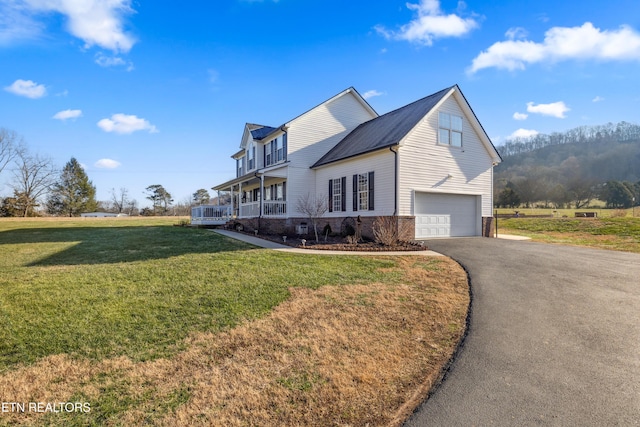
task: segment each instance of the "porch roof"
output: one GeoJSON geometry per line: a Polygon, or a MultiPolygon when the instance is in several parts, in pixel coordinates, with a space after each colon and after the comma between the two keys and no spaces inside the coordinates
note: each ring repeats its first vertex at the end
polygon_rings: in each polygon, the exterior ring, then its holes
{"type": "Polygon", "coordinates": [[[226,191],[231,189],[232,187],[244,182],[250,183],[253,180],[259,180],[255,173],[250,173],[242,176],[228,181],[216,186],[212,187],[213,190],[220,191],[226,191]]]}
{"type": "Polygon", "coordinates": [[[218,191],[226,191],[241,183],[254,184],[260,182],[261,176],[267,177],[286,178],[287,176],[286,169],[282,166],[287,166],[288,162],[287,162],[273,168],[256,171],[251,172],[213,187],[211,189],[218,191]]]}

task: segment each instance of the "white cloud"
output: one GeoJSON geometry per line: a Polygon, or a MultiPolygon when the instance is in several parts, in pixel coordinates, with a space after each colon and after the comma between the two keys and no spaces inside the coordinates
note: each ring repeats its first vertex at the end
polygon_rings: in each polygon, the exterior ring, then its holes
{"type": "Polygon", "coordinates": [[[132,71],[134,68],[133,63],[129,61],[125,61],[122,57],[114,56],[108,56],[101,52],[95,55],[95,63],[103,67],[109,67],[126,66],[128,71],[132,71]]]}
{"type": "Polygon", "coordinates": [[[560,118],[564,118],[566,117],[565,113],[571,110],[567,107],[563,101],[556,102],[547,104],[539,104],[535,105],[532,101],[527,103],[527,112],[532,113],[538,114],[560,118]]]}
{"type": "Polygon", "coordinates": [[[508,30],[505,34],[506,37],[510,40],[520,39],[524,39],[527,35],[527,31],[524,28],[520,27],[513,27],[508,30]]]}
{"type": "Polygon", "coordinates": [[[51,118],[64,121],[70,119],[74,119],[78,118],[82,116],[82,111],[77,109],[75,110],[74,110],[69,109],[58,112],[51,118]]]}
{"type": "Polygon", "coordinates": [[[527,65],[546,61],[551,62],[575,59],[589,59],[605,61],[632,60],[640,60],[640,34],[628,26],[622,26],[615,30],[602,30],[594,27],[592,23],[588,22],[579,27],[553,27],[545,33],[544,41],[540,43],[527,40],[517,40],[513,39],[495,43],[487,49],[474,58],[468,72],[474,73],[484,68],[492,67],[510,70],[524,70],[527,65]]]}
{"type": "Polygon", "coordinates": [[[10,45],[19,40],[30,40],[37,39],[40,35],[44,27],[41,23],[36,22],[25,10],[25,6],[17,1],[10,1],[0,0],[0,45],[10,45]]]}
{"type": "Polygon", "coordinates": [[[33,99],[41,98],[46,95],[46,87],[41,84],[37,84],[30,80],[26,80],[18,79],[11,85],[4,88],[7,91],[16,95],[21,96],[27,97],[33,99]]]}
{"type": "Polygon", "coordinates": [[[595,96],[597,97],[593,98],[592,102],[594,102],[595,103],[604,101],[604,98],[599,96],[595,96]]]}
{"type": "Polygon", "coordinates": [[[115,160],[110,159],[106,158],[103,158],[94,163],[95,168],[108,169],[113,169],[117,168],[122,165],[121,164],[121,163],[115,160]]]}
{"type": "Polygon", "coordinates": [[[366,92],[361,96],[365,99],[370,99],[370,98],[383,95],[385,93],[375,90],[370,90],[366,92]]]}
{"type": "Polygon", "coordinates": [[[473,18],[463,18],[455,14],[444,14],[440,8],[440,0],[420,0],[420,4],[406,3],[407,8],[416,12],[416,16],[408,23],[400,27],[398,31],[389,30],[380,25],[374,27],[376,31],[388,39],[403,40],[429,46],[433,45],[433,40],[438,38],[453,37],[460,37],[465,35],[480,25],[473,18]]]}
{"type": "Polygon", "coordinates": [[[515,112],[513,115],[513,119],[518,120],[526,120],[528,117],[528,115],[524,113],[515,112]]]}
{"type": "Polygon", "coordinates": [[[157,133],[158,131],[155,126],[150,123],[146,120],[133,115],[127,115],[119,113],[112,115],[110,119],[106,118],[99,121],[96,125],[106,132],[114,132],[120,134],[130,134],[137,131],[147,130],[150,133],[157,133]]]}
{"type": "Polygon", "coordinates": [[[507,139],[526,138],[530,138],[540,133],[536,130],[532,130],[520,128],[511,134],[507,139]]]}
{"type": "Polygon", "coordinates": [[[7,38],[18,39],[31,38],[42,31],[43,26],[36,21],[37,14],[41,12],[56,12],[63,15],[67,18],[66,28],[74,36],[84,41],[87,48],[95,45],[116,52],[128,52],[135,43],[134,37],[123,30],[125,17],[135,12],[131,7],[131,0],[12,0],[4,3],[0,12],[9,13],[18,21],[14,22],[6,18],[0,21],[0,38],[7,38]],[[27,23],[35,24],[35,28],[27,32],[19,29],[27,23]]]}

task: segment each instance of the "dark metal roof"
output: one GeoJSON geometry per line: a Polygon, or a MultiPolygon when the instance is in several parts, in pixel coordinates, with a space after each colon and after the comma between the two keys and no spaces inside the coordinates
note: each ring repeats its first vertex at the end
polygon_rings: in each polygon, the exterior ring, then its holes
{"type": "Polygon", "coordinates": [[[421,119],[433,109],[436,105],[453,87],[449,87],[405,106],[380,116],[360,125],[350,133],[311,167],[316,167],[397,145],[406,136],[408,132],[416,126],[421,119]]]}
{"type": "Polygon", "coordinates": [[[270,134],[274,131],[278,129],[273,127],[267,126],[263,126],[261,127],[256,129],[250,130],[252,137],[256,140],[261,140],[270,134]]]}

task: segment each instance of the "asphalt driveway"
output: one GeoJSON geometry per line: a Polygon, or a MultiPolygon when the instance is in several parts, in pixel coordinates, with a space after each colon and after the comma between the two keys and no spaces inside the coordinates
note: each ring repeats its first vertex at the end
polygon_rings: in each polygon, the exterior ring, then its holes
{"type": "Polygon", "coordinates": [[[428,240],[429,248],[454,258],[469,272],[472,290],[472,309],[468,334],[444,381],[410,419],[405,426],[518,426],[541,425],[574,426],[640,426],[640,255],[636,254],[528,242],[481,238],[428,240]]]}

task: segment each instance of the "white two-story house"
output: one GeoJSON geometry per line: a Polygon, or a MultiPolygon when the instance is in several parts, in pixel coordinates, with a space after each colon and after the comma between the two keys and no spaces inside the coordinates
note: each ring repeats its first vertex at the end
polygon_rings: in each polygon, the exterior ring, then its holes
{"type": "MultiPolygon", "coordinates": [[[[491,235],[493,195],[493,167],[502,160],[460,89],[456,84],[384,115],[378,115],[354,88],[347,89],[306,112],[277,127],[246,124],[239,149],[232,157],[236,163],[236,176],[212,189],[231,193],[231,206],[224,207],[224,220],[231,218],[238,224],[270,233],[295,233],[308,219],[296,209],[299,198],[326,198],[328,209],[319,222],[321,228],[328,223],[333,231],[340,231],[346,224],[358,220],[362,226],[363,235],[371,235],[371,227],[376,217],[388,216],[394,218],[404,239],[417,239],[438,237],[491,235]]],[[[222,218],[219,207],[214,215],[205,214],[206,207],[194,208],[192,222],[205,224],[213,216],[222,218]]]]}

